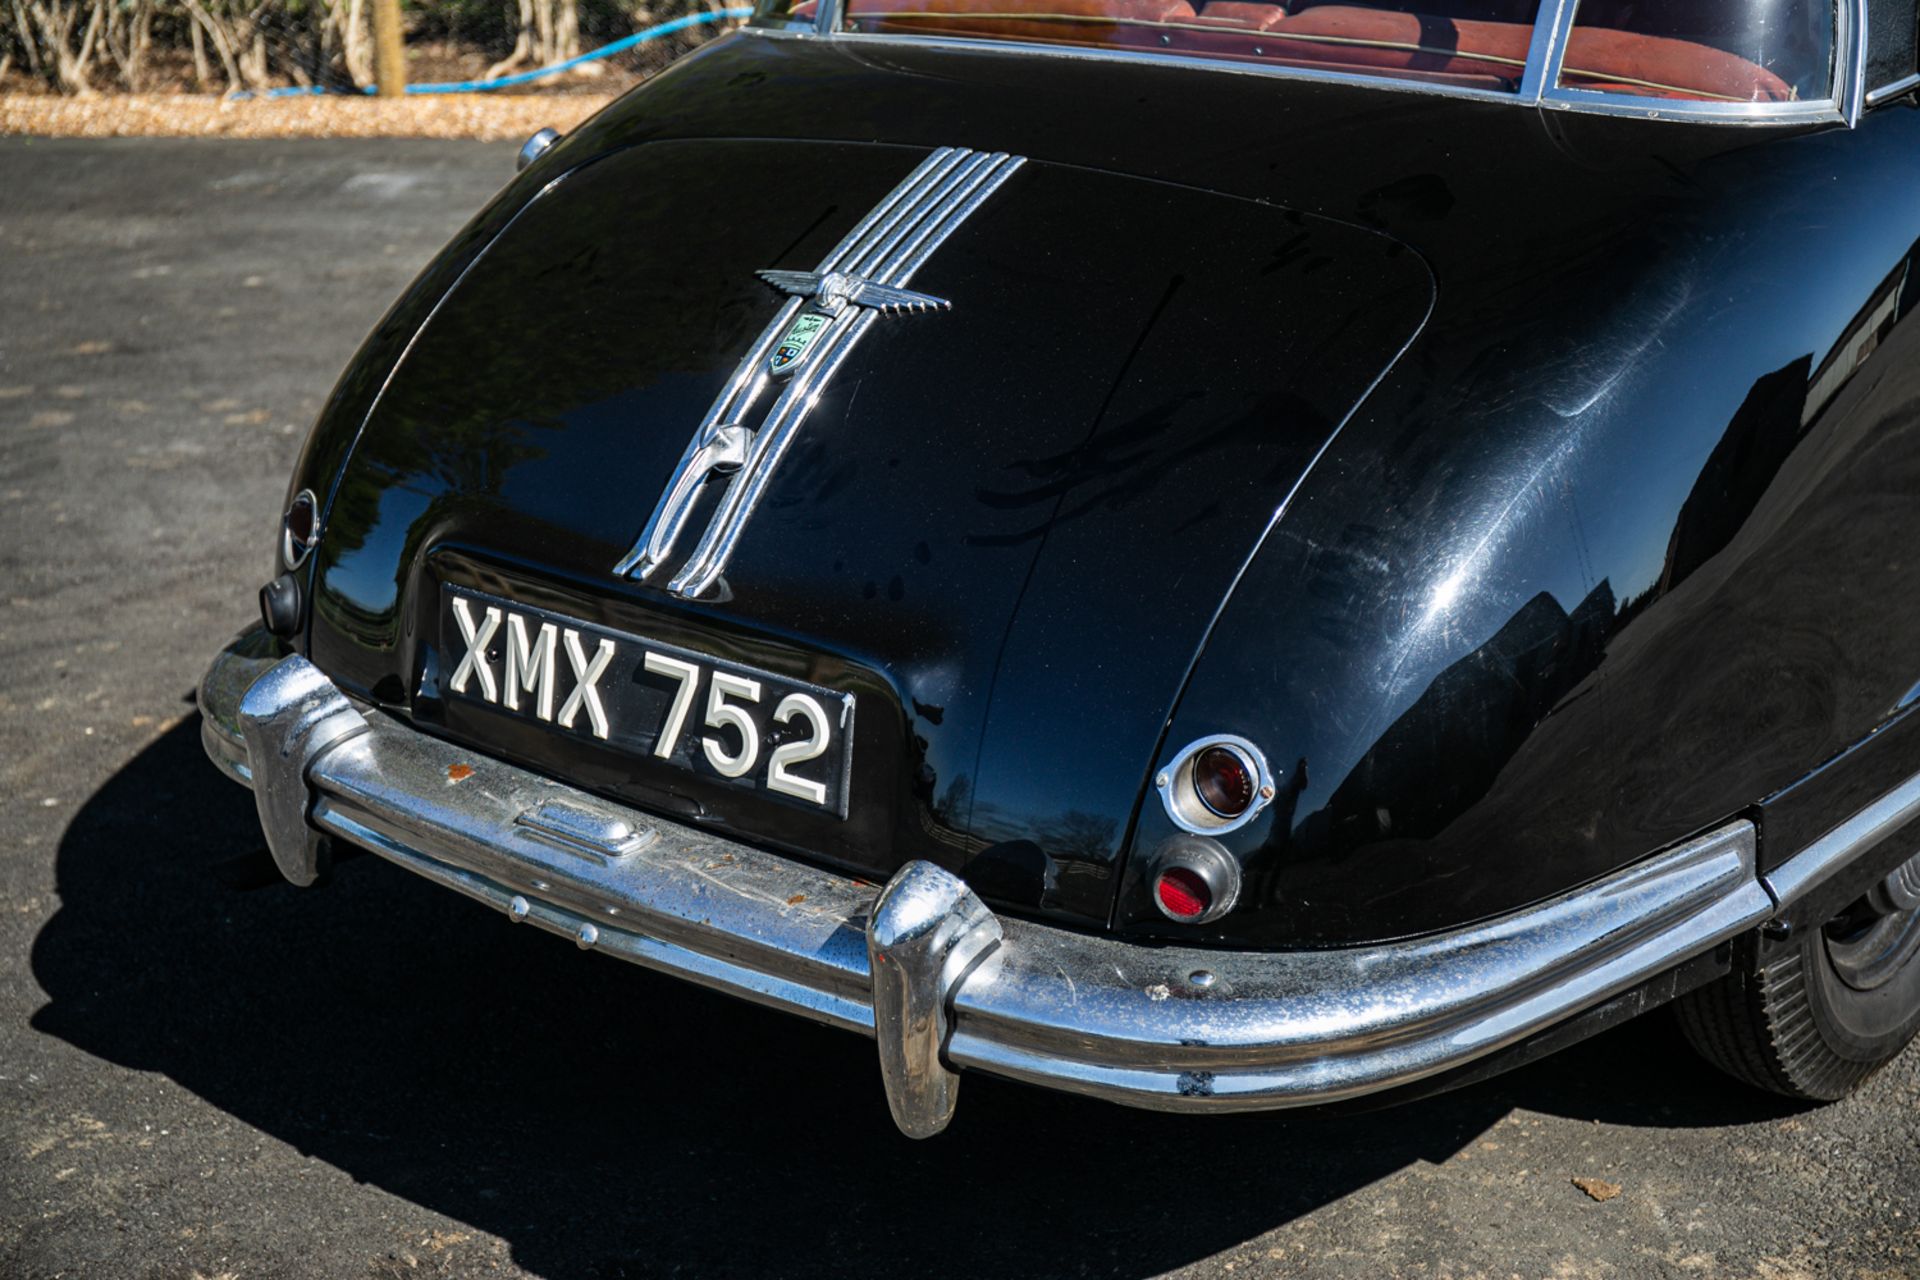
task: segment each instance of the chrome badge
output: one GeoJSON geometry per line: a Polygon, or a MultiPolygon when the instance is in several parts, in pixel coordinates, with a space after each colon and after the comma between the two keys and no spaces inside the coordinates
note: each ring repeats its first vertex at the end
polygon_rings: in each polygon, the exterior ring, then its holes
{"type": "Polygon", "coordinates": [[[758,276],[790,297],[741,361],[700,423],[637,542],[613,570],[617,575],[646,579],[668,559],[709,475],[733,476],[703,536],[666,589],[692,599],[714,584],[785,451],[833,373],[878,316],[950,309],[948,300],[907,289],[912,276],[934,252],[1024,161],[1023,157],[943,147],[933,152],[854,227],[814,271],[764,270],[758,276]],[[757,404],[776,382],[780,392],[754,425],[757,404]]]}
{"type": "Polygon", "coordinates": [[[795,297],[812,300],[793,321],[768,362],[769,373],[781,376],[791,374],[835,316],[851,304],[885,313],[949,309],[951,304],[946,300],[835,271],[801,272],[765,269],[757,273],[768,284],[795,297]]]}

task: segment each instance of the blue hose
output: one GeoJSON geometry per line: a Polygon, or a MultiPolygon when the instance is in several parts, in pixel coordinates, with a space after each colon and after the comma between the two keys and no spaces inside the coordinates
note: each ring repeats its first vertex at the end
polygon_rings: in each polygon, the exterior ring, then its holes
{"type": "MultiPolygon", "coordinates": [[[[754,11],[746,6],[692,14],[655,25],[586,53],[549,66],[491,80],[410,84],[405,86],[406,94],[451,94],[485,92],[519,85],[560,73],[587,62],[609,57],[641,44],[696,26],[749,17],[754,11]]],[[[262,96],[272,99],[325,94],[331,92],[320,86],[278,88],[269,90],[262,96]]],[[[367,86],[359,92],[370,95],[377,93],[377,86],[367,86]]],[[[254,96],[249,94],[235,94],[236,98],[254,96]]]]}

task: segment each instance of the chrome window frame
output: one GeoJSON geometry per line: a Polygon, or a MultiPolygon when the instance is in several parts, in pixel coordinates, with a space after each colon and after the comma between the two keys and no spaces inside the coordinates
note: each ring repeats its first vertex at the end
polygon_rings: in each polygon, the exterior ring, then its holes
{"type": "Polygon", "coordinates": [[[1837,0],[1831,96],[1816,100],[1775,103],[1730,103],[1646,98],[1557,85],[1580,0],[1541,0],[1519,88],[1514,93],[1344,70],[1256,65],[1190,55],[1018,42],[1004,39],[841,31],[845,0],[821,0],[811,26],[744,27],[742,33],[764,38],[823,39],[853,48],[868,46],[947,49],[962,52],[1018,52],[1042,57],[1205,69],[1209,71],[1394,89],[1404,92],[1516,104],[1536,108],[1649,119],[1751,125],[1857,124],[1867,101],[1864,82],[1866,59],[1866,0],[1837,0]]]}

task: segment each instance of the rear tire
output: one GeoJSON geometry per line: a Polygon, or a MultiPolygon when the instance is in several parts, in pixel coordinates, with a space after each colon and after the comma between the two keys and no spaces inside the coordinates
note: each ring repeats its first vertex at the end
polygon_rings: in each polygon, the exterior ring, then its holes
{"type": "Polygon", "coordinates": [[[1695,1049],[1723,1071],[1756,1087],[1802,1100],[1833,1101],[1846,1096],[1893,1058],[1920,1032],[1920,860],[1917,856],[1823,928],[1808,930],[1761,965],[1737,966],[1731,974],[1676,1001],[1675,1008],[1682,1030],[1695,1049]]]}

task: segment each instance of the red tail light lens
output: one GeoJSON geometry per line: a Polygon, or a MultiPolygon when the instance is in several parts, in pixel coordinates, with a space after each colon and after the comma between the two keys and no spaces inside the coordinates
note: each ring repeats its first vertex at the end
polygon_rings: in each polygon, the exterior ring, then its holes
{"type": "Polygon", "coordinates": [[[1216,745],[1203,751],[1194,760],[1194,786],[1199,797],[1208,810],[1222,818],[1231,820],[1246,812],[1253,800],[1256,786],[1254,775],[1247,763],[1236,751],[1216,745]]]}
{"type": "Polygon", "coordinates": [[[1188,867],[1174,866],[1161,871],[1155,883],[1155,892],[1162,910],[1174,920],[1194,920],[1205,914],[1212,905],[1212,893],[1202,877],[1188,867]]]}

